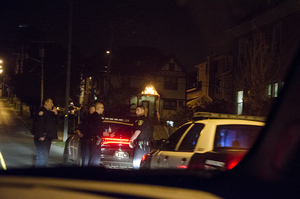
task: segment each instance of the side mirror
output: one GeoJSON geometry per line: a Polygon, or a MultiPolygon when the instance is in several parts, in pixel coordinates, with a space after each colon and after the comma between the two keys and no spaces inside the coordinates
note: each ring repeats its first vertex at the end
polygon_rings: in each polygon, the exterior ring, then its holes
{"type": "Polygon", "coordinates": [[[159,149],[163,149],[163,147],[167,141],[167,139],[160,139],[158,143],[158,147],[159,149]]]}

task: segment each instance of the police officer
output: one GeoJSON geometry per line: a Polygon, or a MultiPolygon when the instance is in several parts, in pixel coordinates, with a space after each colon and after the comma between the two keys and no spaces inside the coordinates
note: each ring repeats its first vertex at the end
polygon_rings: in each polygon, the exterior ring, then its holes
{"type": "Polygon", "coordinates": [[[150,121],[145,115],[145,107],[143,106],[137,106],[136,110],[136,114],[138,117],[134,124],[134,132],[131,138],[130,139],[129,146],[134,149],[133,168],[135,169],[139,169],[140,165],[141,159],[144,155],[150,152],[150,143],[153,139],[153,126],[150,121]]]}
{"type": "Polygon", "coordinates": [[[44,167],[47,165],[51,143],[53,139],[57,139],[57,131],[56,126],[58,123],[57,108],[53,105],[53,101],[49,98],[45,98],[43,101],[43,105],[39,110],[37,115],[34,120],[32,129],[32,133],[34,136],[34,142],[36,150],[36,167],[44,167]]]}
{"type": "Polygon", "coordinates": [[[91,147],[90,143],[93,141],[92,138],[89,121],[90,117],[95,111],[95,106],[91,106],[89,109],[88,116],[83,119],[76,130],[76,132],[81,138],[80,140],[81,148],[82,166],[88,166],[89,159],[90,155],[91,147]]]}
{"type": "Polygon", "coordinates": [[[89,133],[90,142],[89,143],[89,157],[88,166],[99,166],[100,164],[101,152],[100,143],[103,136],[109,136],[110,134],[106,131],[105,130],[102,123],[103,122],[102,117],[102,115],[104,111],[104,106],[102,103],[98,102],[95,105],[95,111],[89,118],[89,119],[88,123],[90,132],[89,133]]]}

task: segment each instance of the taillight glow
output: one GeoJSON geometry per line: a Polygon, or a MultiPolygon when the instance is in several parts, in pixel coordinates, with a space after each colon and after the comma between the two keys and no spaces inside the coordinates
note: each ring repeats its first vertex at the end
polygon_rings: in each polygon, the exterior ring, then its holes
{"type": "Polygon", "coordinates": [[[182,169],[187,169],[188,167],[184,165],[180,165],[176,167],[182,169]]]}
{"type": "Polygon", "coordinates": [[[227,166],[228,171],[229,170],[235,167],[240,161],[241,160],[232,160],[234,161],[230,161],[227,166]]]}
{"type": "Polygon", "coordinates": [[[146,155],[144,155],[141,160],[142,161],[144,161],[146,159],[146,155]]]}
{"type": "Polygon", "coordinates": [[[103,137],[102,140],[102,145],[114,144],[118,144],[129,145],[129,139],[115,138],[103,137]]]}

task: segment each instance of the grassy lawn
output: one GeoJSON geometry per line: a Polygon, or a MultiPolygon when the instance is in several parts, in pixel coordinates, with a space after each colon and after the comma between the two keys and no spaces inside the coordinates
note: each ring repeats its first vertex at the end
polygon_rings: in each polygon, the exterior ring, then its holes
{"type": "Polygon", "coordinates": [[[54,141],[51,143],[57,146],[59,146],[64,148],[65,146],[65,142],[61,141],[54,141]]]}

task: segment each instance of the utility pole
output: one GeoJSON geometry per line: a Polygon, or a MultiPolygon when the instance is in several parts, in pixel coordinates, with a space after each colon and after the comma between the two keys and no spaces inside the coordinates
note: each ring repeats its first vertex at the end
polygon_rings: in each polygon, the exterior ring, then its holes
{"type": "Polygon", "coordinates": [[[69,113],[68,115],[69,108],[69,104],[70,86],[70,77],[71,59],[72,41],[72,14],[73,0],[70,0],[69,20],[69,32],[68,49],[67,62],[66,81],[66,89],[65,104],[65,108],[64,127],[63,139],[64,143],[67,139],[68,131],[68,121],[69,113]]]}
{"type": "MultiPolygon", "coordinates": [[[[37,61],[41,63],[41,99],[40,103],[42,107],[43,106],[42,101],[43,103],[44,95],[44,58],[45,56],[44,43],[49,43],[52,41],[31,41],[35,43],[40,43],[39,56],[42,59],[39,61],[37,61]]],[[[34,58],[33,60],[35,60],[34,58]]]]}
{"type": "Polygon", "coordinates": [[[111,22],[110,27],[111,32],[111,36],[109,46],[109,50],[105,52],[108,56],[107,74],[107,83],[106,83],[107,85],[105,90],[105,94],[107,94],[110,86],[110,79],[111,79],[110,75],[111,67],[112,51],[114,39],[114,33],[116,24],[115,22],[111,22]]]}
{"type": "Polygon", "coordinates": [[[41,48],[39,53],[41,58],[41,106],[43,106],[44,90],[44,52],[43,43],[41,43],[41,48]]]}

